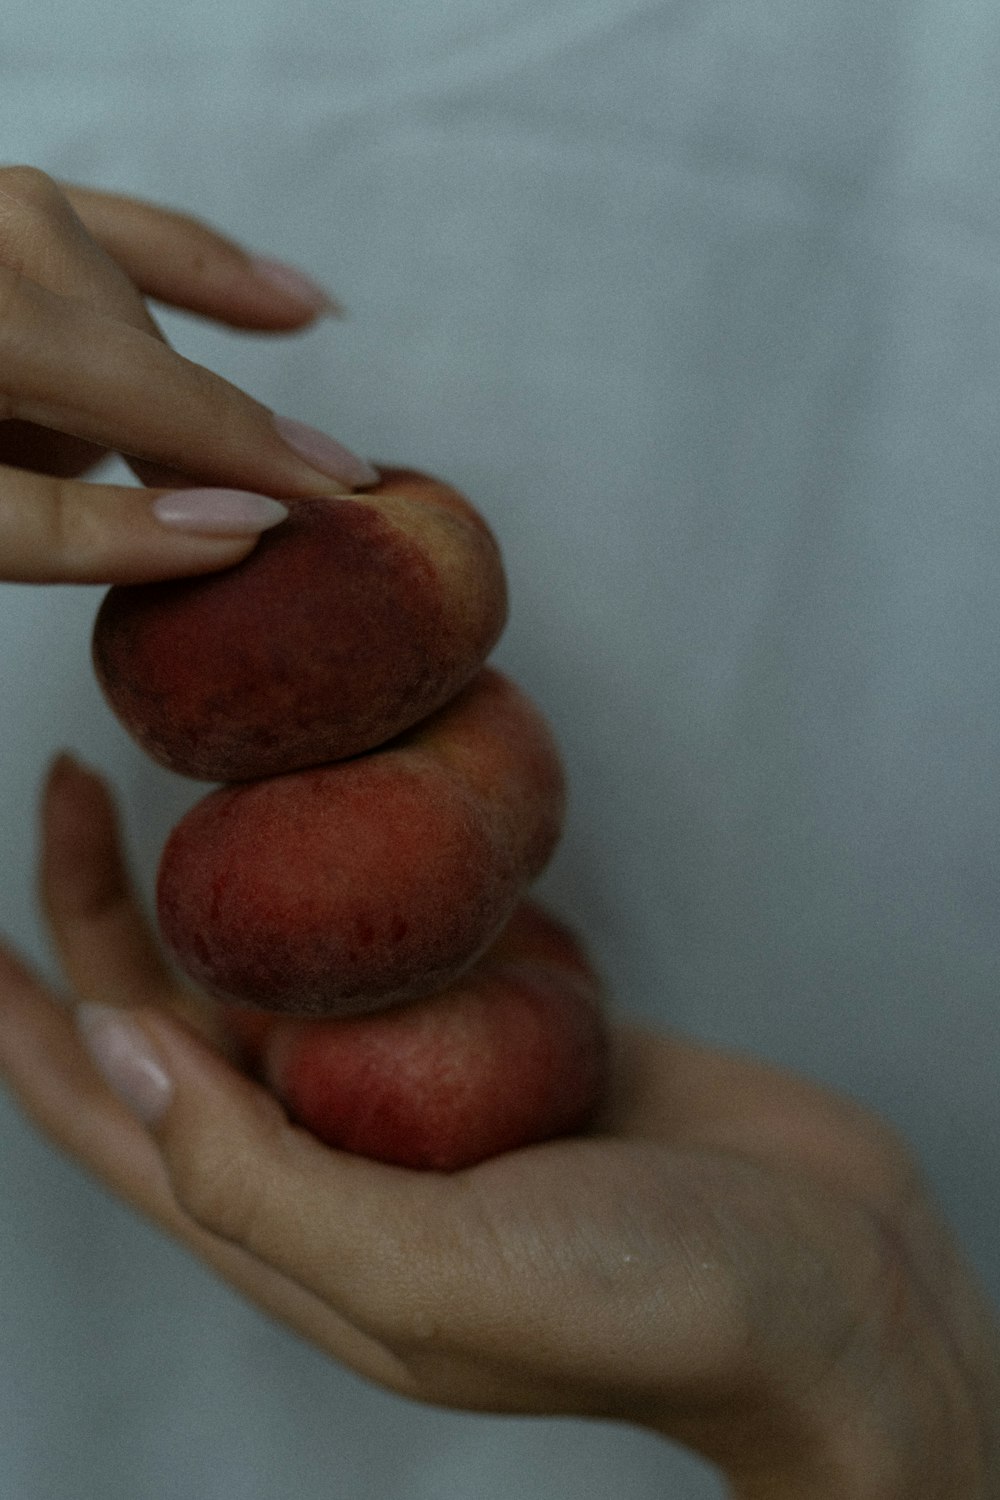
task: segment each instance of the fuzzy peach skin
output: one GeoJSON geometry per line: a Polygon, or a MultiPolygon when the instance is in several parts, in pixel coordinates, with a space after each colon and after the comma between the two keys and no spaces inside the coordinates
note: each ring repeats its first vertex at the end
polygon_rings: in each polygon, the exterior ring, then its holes
{"type": "Polygon", "coordinates": [[[593,1118],[607,1091],[609,1049],[597,978],[572,934],[535,905],[522,904],[497,942],[468,974],[441,993],[376,1015],[332,1020],[281,1017],[234,1007],[227,1011],[228,1026],[243,1045],[245,1065],[283,1101],[291,1118],[329,1146],[408,1168],[454,1171],[508,1151],[580,1131],[593,1118]]]}
{"type": "Polygon", "coordinates": [[[127,730],[154,759],[176,772],[208,781],[235,781],[277,774],[358,754],[397,736],[447,702],[469,681],[497,641],[506,621],[507,595],[499,548],[482,519],[454,489],[415,472],[389,469],[365,496],[292,502],[290,518],[266,536],[242,564],[210,577],[112,588],[99,609],[93,636],[94,669],[109,704],[127,730]]]}
{"type": "Polygon", "coordinates": [[[214,996],[278,1011],[317,1015],[342,1015],[377,1010],[443,988],[469,967],[492,942],[556,847],[564,812],[564,781],[558,752],[545,721],[526,697],[500,673],[486,667],[446,708],[380,751],[348,761],[213,791],[174,828],[161,859],[157,895],[161,933],[188,974],[214,996]]]}

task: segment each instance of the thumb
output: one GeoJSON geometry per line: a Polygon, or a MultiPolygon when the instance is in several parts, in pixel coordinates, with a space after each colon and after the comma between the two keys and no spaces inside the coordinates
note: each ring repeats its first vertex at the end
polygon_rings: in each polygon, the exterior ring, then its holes
{"type": "Polygon", "coordinates": [[[153,492],[30,473],[0,466],[0,578],[16,582],[134,583],[209,572],[235,564],[248,554],[263,533],[287,518],[288,508],[271,497],[244,490],[193,487],[153,492]]]}
{"type": "Polygon", "coordinates": [[[274,1096],[239,1072],[173,1017],[152,1008],[121,1009],[90,1003],[78,1007],[78,1026],[89,1055],[108,1086],[146,1125],[158,1146],[176,1202],[199,1228],[239,1247],[325,1301],[356,1325],[388,1338],[422,1306],[433,1278],[420,1268],[435,1265],[435,1240],[443,1206],[436,1202],[447,1185],[437,1179],[332,1150],[290,1123],[274,1096]]]}

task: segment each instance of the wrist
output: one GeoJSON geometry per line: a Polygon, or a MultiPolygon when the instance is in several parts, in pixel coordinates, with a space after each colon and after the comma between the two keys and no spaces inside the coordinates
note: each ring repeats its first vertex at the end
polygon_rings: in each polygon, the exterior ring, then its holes
{"type": "Polygon", "coordinates": [[[736,1462],[724,1466],[733,1500],[997,1500],[1000,1482],[996,1452],[982,1425],[984,1391],[950,1361],[925,1348],[903,1353],[872,1387],[838,1388],[832,1383],[823,1393],[823,1400],[783,1442],[775,1436],[753,1448],[745,1448],[736,1462]]]}
{"type": "Polygon", "coordinates": [[[727,1480],[729,1500],[1000,1500],[1000,1404],[996,1373],[974,1372],[954,1359],[952,1350],[920,1344],[898,1350],[897,1357],[879,1366],[877,1351],[852,1353],[805,1405],[788,1399],[734,1406],[695,1423],[674,1417],[644,1423],[661,1435],[696,1450],[716,1464],[727,1480]]]}
{"type": "Polygon", "coordinates": [[[920,1275],[900,1240],[887,1240],[889,1251],[856,1316],[843,1322],[836,1337],[815,1342],[827,1351],[821,1360],[801,1358],[802,1342],[779,1341],[784,1357],[758,1362],[726,1404],[717,1404],[694,1421],[662,1409],[648,1426],[710,1458],[728,1478],[732,1500],[1000,1500],[1000,1333],[993,1308],[946,1234],[931,1222],[922,1239],[936,1255],[922,1254],[920,1275]]]}

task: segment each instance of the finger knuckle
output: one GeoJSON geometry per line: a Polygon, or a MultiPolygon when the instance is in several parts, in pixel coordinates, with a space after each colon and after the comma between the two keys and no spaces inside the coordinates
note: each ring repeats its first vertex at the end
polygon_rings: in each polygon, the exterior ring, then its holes
{"type": "Polygon", "coordinates": [[[254,1174],[245,1158],[219,1144],[208,1150],[185,1152],[171,1164],[171,1181],[178,1204],[199,1226],[228,1241],[243,1244],[252,1243],[260,1201],[260,1195],[254,1174]]]}
{"type": "Polygon", "coordinates": [[[8,196],[20,202],[31,203],[49,202],[62,198],[62,191],[57,182],[48,173],[32,165],[24,164],[16,164],[0,167],[0,189],[8,196]]]}
{"type": "Polygon", "coordinates": [[[65,195],[57,182],[42,170],[32,166],[13,166],[0,169],[0,191],[9,206],[32,218],[43,216],[48,217],[54,212],[62,211],[66,202],[65,195]]]}
{"type": "Polygon", "coordinates": [[[48,483],[40,510],[43,517],[45,554],[59,567],[83,569],[99,554],[101,543],[101,524],[95,508],[83,499],[79,485],[70,480],[52,478],[48,483]]]}
{"type": "Polygon", "coordinates": [[[0,246],[5,254],[31,248],[58,233],[63,233],[72,220],[72,210],[60,185],[44,171],[31,166],[15,166],[0,169],[0,246]]]}

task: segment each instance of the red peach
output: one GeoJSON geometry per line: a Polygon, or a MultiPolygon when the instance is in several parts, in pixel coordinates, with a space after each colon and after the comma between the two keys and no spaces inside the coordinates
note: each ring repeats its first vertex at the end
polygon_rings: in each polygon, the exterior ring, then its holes
{"type": "Polygon", "coordinates": [[[452,1171],[516,1148],[580,1130],[591,1120],[607,1089],[608,1045],[596,978],[570,934],[535,906],[520,908],[499,943],[468,975],[440,994],[378,1015],[336,1020],[280,1018],[260,1012],[230,1011],[230,1026],[243,1041],[248,1065],[271,1086],[295,1120],[328,1145],[400,1166],[452,1171]]]}
{"type": "Polygon", "coordinates": [[[524,695],[499,673],[484,668],[472,684],[429,720],[371,756],[216,790],[191,809],[170,836],[161,861],[157,890],[161,931],[186,972],[213,995],[273,1010],[316,1015],[343,1015],[380,1009],[438,990],[467,969],[496,937],[555,846],[562,820],[564,789],[559,756],[544,720],[524,695]]]}
{"type": "Polygon", "coordinates": [[[506,586],[498,547],[484,522],[460,495],[441,483],[408,471],[387,469],[378,488],[359,496],[292,502],[289,519],[265,535],[244,562],[226,571],[194,578],[112,588],[101,605],[92,640],[97,677],[114,713],[148,754],[174,771],[203,780],[234,781],[281,773],[358,754],[398,735],[447,702],[472,678],[501,633],[506,617],[506,586]]]}

